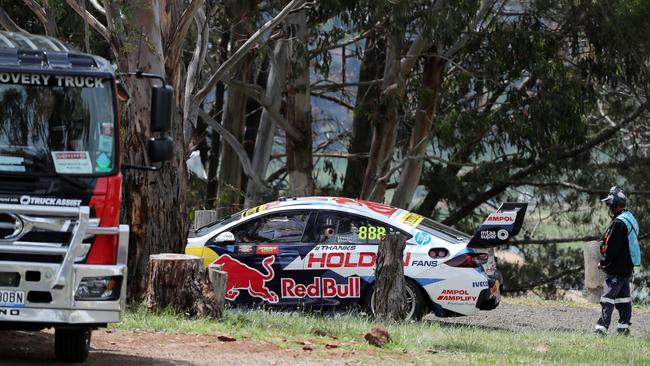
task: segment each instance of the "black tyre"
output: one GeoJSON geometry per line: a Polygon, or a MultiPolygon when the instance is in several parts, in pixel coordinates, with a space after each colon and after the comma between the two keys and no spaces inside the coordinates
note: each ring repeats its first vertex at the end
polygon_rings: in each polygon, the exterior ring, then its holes
{"type": "MultiPolygon", "coordinates": [[[[425,294],[419,286],[408,278],[405,283],[405,289],[407,300],[407,315],[406,320],[419,320],[426,314],[428,309],[427,304],[427,299],[425,294]]],[[[362,305],[364,309],[368,314],[375,315],[374,306],[374,300],[375,286],[374,282],[366,292],[362,300],[362,305]]]]}
{"type": "Polygon", "coordinates": [[[88,357],[90,349],[91,335],[91,328],[72,328],[74,329],[59,328],[55,329],[55,353],[57,361],[68,362],[84,362],[88,357]]]}

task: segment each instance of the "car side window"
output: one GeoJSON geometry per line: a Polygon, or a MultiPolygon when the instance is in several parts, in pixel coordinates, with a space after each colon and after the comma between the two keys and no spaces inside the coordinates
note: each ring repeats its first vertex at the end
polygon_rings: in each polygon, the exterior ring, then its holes
{"type": "Polygon", "coordinates": [[[366,240],[358,235],[366,225],[367,220],[364,218],[348,214],[332,212],[320,212],[316,220],[314,233],[313,234],[316,243],[329,244],[347,244],[365,244],[366,240]]]}
{"type": "Polygon", "coordinates": [[[251,222],[244,224],[233,229],[233,233],[237,244],[242,243],[277,243],[279,244],[301,242],[309,216],[305,211],[300,213],[281,213],[264,216],[251,222]]]}
{"type": "MultiPolygon", "coordinates": [[[[400,233],[400,231],[384,223],[377,221],[373,220],[369,220],[369,224],[366,228],[364,233],[360,236],[367,237],[367,244],[373,244],[378,245],[380,242],[382,237],[388,234],[400,233]]],[[[404,233],[402,233],[408,237],[411,236],[404,233]]]]}

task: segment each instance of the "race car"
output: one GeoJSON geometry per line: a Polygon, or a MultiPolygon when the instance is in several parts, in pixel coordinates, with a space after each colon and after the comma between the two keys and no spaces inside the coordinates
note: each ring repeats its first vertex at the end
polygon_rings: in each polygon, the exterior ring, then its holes
{"type": "Polygon", "coordinates": [[[496,268],[493,247],[505,244],[520,231],[527,207],[527,203],[505,203],[495,212],[490,214],[473,237],[457,230],[409,211],[363,200],[333,197],[305,197],[279,200],[236,213],[190,233],[185,253],[201,257],[205,266],[220,265],[228,275],[225,298],[233,305],[250,305],[321,307],[345,307],[358,304],[370,313],[374,313],[374,270],[380,239],[389,233],[401,233],[407,238],[403,261],[406,284],[407,311],[409,319],[418,319],[429,312],[441,317],[473,314],[479,310],[492,310],[500,303],[500,275],[496,268]]]}

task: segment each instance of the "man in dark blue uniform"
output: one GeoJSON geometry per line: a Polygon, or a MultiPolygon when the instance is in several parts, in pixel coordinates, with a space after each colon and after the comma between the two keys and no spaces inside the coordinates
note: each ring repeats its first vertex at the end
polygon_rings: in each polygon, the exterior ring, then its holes
{"type": "Polygon", "coordinates": [[[626,196],[621,188],[616,186],[611,188],[608,196],[602,200],[607,206],[613,218],[601,241],[601,260],[598,267],[606,273],[603,295],[600,300],[601,306],[601,315],[595,327],[595,333],[605,335],[610,324],[613,310],[615,307],[619,314],[619,321],[617,327],[617,333],[628,336],[631,322],[632,308],[630,293],[630,279],[635,265],[640,265],[640,253],[638,243],[639,226],[635,218],[626,208],[626,196]]]}

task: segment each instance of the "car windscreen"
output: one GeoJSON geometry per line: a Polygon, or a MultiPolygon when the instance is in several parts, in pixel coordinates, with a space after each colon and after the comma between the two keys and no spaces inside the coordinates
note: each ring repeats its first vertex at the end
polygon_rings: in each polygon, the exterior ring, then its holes
{"type": "Polygon", "coordinates": [[[438,236],[444,236],[443,239],[447,239],[453,242],[460,241],[467,241],[472,237],[458,230],[435,221],[428,218],[423,218],[423,220],[419,223],[418,227],[426,231],[438,236]]]}
{"type": "Polygon", "coordinates": [[[189,233],[189,238],[195,237],[199,237],[211,233],[215,230],[219,228],[229,224],[241,218],[243,213],[247,210],[242,210],[238,212],[224,217],[218,220],[205,225],[189,233]]]}
{"type": "Polygon", "coordinates": [[[74,175],[104,175],[113,171],[116,166],[116,122],[115,103],[112,79],[92,76],[65,76],[46,74],[32,74],[0,72],[0,174],[19,174],[23,173],[41,175],[67,174],[74,175]]]}

